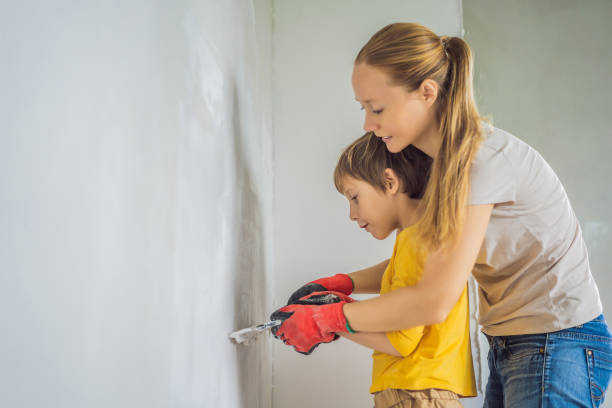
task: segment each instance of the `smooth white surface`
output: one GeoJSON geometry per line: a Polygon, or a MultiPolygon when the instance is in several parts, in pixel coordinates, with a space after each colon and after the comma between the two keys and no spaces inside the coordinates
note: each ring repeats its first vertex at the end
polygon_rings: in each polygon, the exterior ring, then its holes
{"type": "Polygon", "coordinates": [[[266,320],[270,308],[267,271],[270,259],[272,192],[271,169],[271,20],[270,1],[215,1],[37,2],[27,0],[3,5],[0,15],[0,90],[0,347],[0,407],[270,407],[270,360],[265,336],[246,348],[231,344],[227,337],[231,331],[266,320]]]}
{"type": "MultiPolygon", "coordinates": [[[[275,217],[275,276],[274,306],[281,306],[299,285],[315,278],[340,272],[349,272],[381,261],[392,254],[393,236],[380,243],[348,219],[348,203],[334,188],[332,177],[337,158],[344,147],[362,134],[362,114],[352,92],[350,78],[354,57],[371,35],[388,23],[400,21],[414,21],[427,25],[439,34],[461,34],[460,2],[455,0],[426,2],[386,1],[377,2],[325,1],[318,0],[309,2],[275,1],[274,69],[275,217]]],[[[278,341],[274,341],[274,407],[308,408],[321,406],[356,407],[369,407],[373,405],[369,392],[371,369],[371,351],[341,338],[337,343],[321,345],[311,356],[302,356],[278,341]]],[[[463,400],[465,407],[482,406],[481,399],[463,400]]]]}

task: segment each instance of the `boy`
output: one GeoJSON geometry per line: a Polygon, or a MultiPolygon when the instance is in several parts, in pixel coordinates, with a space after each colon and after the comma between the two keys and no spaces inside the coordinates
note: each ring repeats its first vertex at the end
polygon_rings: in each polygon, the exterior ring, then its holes
{"type": "MultiPolygon", "coordinates": [[[[321,332],[321,342],[332,341],[340,335],[374,350],[371,392],[377,408],[400,407],[461,407],[458,398],[476,395],[469,336],[469,309],[466,288],[445,321],[438,324],[385,333],[365,332],[354,333],[342,312],[343,303],[353,301],[348,296],[354,291],[363,293],[374,292],[385,293],[419,283],[427,255],[415,239],[419,216],[419,200],[424,192],[431,159],[415,148],[410,147],[398,153],[389,153],[381,139],[368,132],[346,148],[340,157],[334,173],[335,188],[349,200],[350,219],[378,239],[385,239],[392,231],[398,231],[393,254],[382,277],[373,275],[370,269],[349,274],[341,274],[311,282],[296,291],[291,297],[288,305],[273,314],[272,318],[281,318],[285,322],[272,332],[281,340],[288,331],[317,330],[321,332]],[[300,318],[305,313],[315,313],[320,324],[305,326],[300,318]]],[[[307,349],[297,350],[309,355],[320,342],[307,349]]]]}

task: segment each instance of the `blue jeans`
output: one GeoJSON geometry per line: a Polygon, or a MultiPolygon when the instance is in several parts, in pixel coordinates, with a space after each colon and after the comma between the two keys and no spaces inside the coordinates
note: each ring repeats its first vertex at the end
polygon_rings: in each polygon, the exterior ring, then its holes
{"type": "Polygon", "coordinates": [[[486,389],[484,408],[491,408],[598,407],[603,403],[605,395],[612,373],[612,334],[602,314],[591,321],[579,326],[551,333],[510,336],[487,336],[490,345],[488,360],[490,373],[486,389]]]}

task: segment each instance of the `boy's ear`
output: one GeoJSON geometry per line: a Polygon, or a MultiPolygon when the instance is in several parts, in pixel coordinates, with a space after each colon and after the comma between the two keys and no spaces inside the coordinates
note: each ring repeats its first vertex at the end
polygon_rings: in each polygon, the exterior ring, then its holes
{"type": "Polygon", "coordinates": [[[395,171],[390,168],[386,168],[384,174],[384,180],[385,190],[387,193],[394,194],[398,193],[400,190],[400,181],[395,171]]]}

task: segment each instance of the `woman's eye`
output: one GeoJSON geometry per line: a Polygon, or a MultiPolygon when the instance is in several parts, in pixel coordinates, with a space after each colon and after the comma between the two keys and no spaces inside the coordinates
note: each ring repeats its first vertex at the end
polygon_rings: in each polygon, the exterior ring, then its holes
{"type": "Polygon", "coordinates": [[[380,110],[374,110],[372,111],[373,113],[378,115],[382,113],[383,111],[383,109],[378,109],[380,110]]]}
{"type": "Polygon", "coordinates": [[[358,197],[356,194],[355,196],[351,197],[351,200],[356,202],[358,197]]]}

